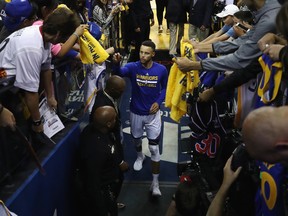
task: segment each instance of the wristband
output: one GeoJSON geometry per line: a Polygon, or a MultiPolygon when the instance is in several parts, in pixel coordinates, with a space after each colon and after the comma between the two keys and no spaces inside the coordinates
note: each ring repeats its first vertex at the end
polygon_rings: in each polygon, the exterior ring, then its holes
{"type": "Polygon", "coordinates": [[[0,105],[0,114],[3,112],[4,108],[4,107],[1,103],[0,105]]]}
{"type": "Polygon", "coordinates": [[[37,121],[32,121],[32,125],[35,126],[39,126],[43,123],[42,122],[41,120],[35,120],[37,121]]]}
{"type": "Polygon", "coordinates": [[[75,35],[79,41],[79,35],[75,32],[71,35],[75,35]]]}

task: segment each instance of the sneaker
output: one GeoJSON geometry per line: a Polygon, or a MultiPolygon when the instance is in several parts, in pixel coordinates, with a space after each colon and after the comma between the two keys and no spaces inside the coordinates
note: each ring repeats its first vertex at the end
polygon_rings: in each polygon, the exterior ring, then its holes
{"type": "Polygon", "coordinates": [[[170,29],[167,29],[166,32],[167,35],[170,35],[170,29]]]}
{"type": "Polygon", "coordinates": [[[143,166],[142,166],[144,159],[145,161],[145,156],[143,153],[143,157],[137,157],[136,161],[134,162],[133,169],[136,171],[140,171],[141,170],[143,166]]]}
{"type": "Polygon", "coordinates": [[[163,32],[163,26],[161,24],[158,28],[158,34],[164,33],[163,32]]]}
{"type": "Polygon", "coordinates": [[[150,191],[152,192],[152,196],[161,196],[162,195],[160,190],[159,187],[159,183],[153,183],[153,181],[150,187],[150,191]]]}

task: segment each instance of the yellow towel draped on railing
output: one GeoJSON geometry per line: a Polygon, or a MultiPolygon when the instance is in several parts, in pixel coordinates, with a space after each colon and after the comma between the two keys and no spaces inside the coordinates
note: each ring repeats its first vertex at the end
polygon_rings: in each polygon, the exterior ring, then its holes
{"type": "MultiPolygon", "coordinates": [[[[177,64],[175,62],[171,67],[168,79],[165,102],[165,106],[171,109],[170,116],[173,121],[179,122],[182,116],[187,113],[187,105],[186,101],[188,93],[193,93],[194,88],[198,87],[200,81],[199,76],[198,70],[193,70],[189,72],[185,73],[181,72],[178,68],[177,64]]],[[[196,58],[193,47],[189,42],[185,42],[181,41],[181,46],[180,48],[181,56],[185,56],[191,60],[196,61],[196,58]]]]}

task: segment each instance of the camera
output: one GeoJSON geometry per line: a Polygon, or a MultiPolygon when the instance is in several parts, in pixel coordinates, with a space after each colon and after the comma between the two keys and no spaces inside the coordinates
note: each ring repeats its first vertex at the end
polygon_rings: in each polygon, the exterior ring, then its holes
{"type": "Polygon", "coordinates": [[[242,143],[237,147],[236,147],[232,154],[233,155],[231,163],[231,169],[234,171],[236,171],[238,167],[242,166],[242,167],[247,164],[249,160],[249,156],[244,143],[242,143]]]}

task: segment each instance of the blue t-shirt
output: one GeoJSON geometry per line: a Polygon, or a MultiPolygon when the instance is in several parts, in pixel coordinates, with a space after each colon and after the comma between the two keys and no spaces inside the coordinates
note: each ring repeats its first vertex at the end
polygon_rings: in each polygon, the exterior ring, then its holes
{"type": "Polygon", "coordinates": [[[157,102],[160,106],[164,100],[166,92],[167,83],[168,77],[168,73],[166,67],[158,63],[154,62],[153,63],[152,67],[148,69],[142,66],[141,61],[134,62],[128,63],[124,66],[120,68],[120,67],[115,68],[117,73],[121,76],[127,77],[130,79],[132,88],[130,108],[130,111],[136,114],[141,115],[149,115],[149,111],[153,103],[157,102]]]}
{"type": "Polygon", "coordinates": [[[233,28],[233,25],[232,27],[228,25],[224,25],[221,30],[230,37],[231,37],[235,38],[236,36],[235,32],[233,28]]]}
{"type": "Polygon", "coordinates": [[[221,31],[223,31],[223,33],[225,33],[232,27],[230,26],[225,24],[222,28],[221,31]]]}

